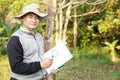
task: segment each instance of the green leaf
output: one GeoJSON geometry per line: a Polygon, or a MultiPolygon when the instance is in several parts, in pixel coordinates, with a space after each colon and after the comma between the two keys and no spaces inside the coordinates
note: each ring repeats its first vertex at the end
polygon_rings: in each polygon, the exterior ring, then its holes
{"type": "Polygon", "coordinates": [[[119,40],[115,40],[112,42],[112,46],[115,47],[118,41],[119,40]]]}
{"type": "Polygon", "coordinates": [[[120,50],[120,45],[115,47],[116,48],[119,50],[120,50]]]}

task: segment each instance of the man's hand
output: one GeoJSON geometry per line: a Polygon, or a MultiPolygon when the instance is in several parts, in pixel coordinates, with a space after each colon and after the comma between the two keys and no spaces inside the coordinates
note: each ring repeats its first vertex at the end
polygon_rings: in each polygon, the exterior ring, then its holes
{"type": "Polygon", "coordinates": [[[40,62],[40,64],[43,69],[46,68],[47,68],[51,66],[53,62],[53,58],[51,57],[44,59],[40,62]]]}
{"type": "Polygon", "coordinates": [[[52,69],[51,73],[54,74],[58,72],[60,70],[58,69],[52,69]]]}

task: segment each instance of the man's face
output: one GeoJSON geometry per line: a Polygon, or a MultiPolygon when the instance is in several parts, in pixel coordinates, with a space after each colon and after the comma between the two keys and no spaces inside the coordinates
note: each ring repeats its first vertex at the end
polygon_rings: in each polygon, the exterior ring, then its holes
{"type": "Polygon", "coordinates": [[[24,26],[31,29],[35,29],[38,25],[40,23],[40,19],[39,18],[36,14],[32,13],[29,13],[24,16],[23,17],[21,20],[23,24],[23,26],[24,26]]]}

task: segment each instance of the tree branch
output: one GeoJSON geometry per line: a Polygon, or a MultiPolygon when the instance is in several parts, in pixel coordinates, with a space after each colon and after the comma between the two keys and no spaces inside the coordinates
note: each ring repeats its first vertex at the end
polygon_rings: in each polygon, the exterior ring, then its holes
{"type": "Polygon", "coordinates": [[[96,1],[91,3],[86,1],[85,4],[90,5],[97,5],[102,4],[106,2],[107,2],[107,0],[103,0],[103,1],[96,0],[96,1]]]}
{"type": "Polygon", "coordinates": [[[88,0],[80,0],[76,2],[70,2],[65,5],[64,6],[65,0],[63,0],[62,5],[57,9],[56,13],[57,15],[60,11],[61,10],[69,6],[69,5],[73,5],[80,4],[78,5],[82,4],[93,5],[99,5],[104,3],[108,1],[106,0],[101,1],[97,0],[93,2],[88,2],[88,0]]]}
{"type": "MultiPolygon", "coordinates": [[[[79,17],[88,15],[98,13],[100,13],[100,11],[95,11],[93,12],[94,11],[86,13],[80,15],[76,15],[76,17],[79,17]]],[[[71,15],[70,18],[73,17],[75,17],[75,15],[71,15]]]]}

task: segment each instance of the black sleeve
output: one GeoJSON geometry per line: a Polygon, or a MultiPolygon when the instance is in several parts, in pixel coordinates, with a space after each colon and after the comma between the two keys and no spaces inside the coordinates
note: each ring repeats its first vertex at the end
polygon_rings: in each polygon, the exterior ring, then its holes
{"type": "Polygon", "coordinates": [[[19,40],[19,37],[15,36],[12,36],[8,42],[7,48],[8,54],[10,65],[12,72],[20,74],[28,75],[36,72],[40,70],[41,69],[42,69],[40,65],[40,62],[36,62],[26,63],[23,62],[23,49],[21,44],[19,40]]]}

